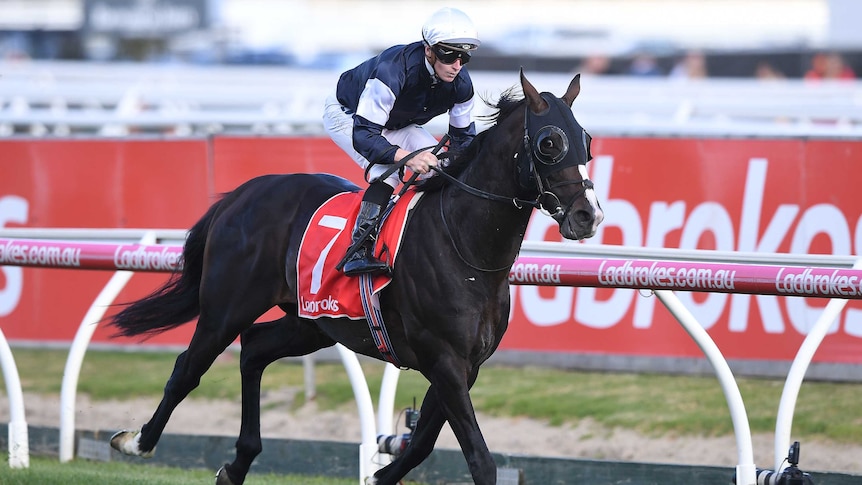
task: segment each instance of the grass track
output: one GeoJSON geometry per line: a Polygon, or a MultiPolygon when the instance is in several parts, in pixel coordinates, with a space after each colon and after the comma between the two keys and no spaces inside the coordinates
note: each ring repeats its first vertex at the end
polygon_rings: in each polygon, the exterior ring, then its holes
{"type": "MultiPolygon", "coordinates": [[[[30,469],[10,469],[7,461],[0,465],[0,485],[99,485],[103,484],[120,485],[168,485],[213,484],[215,474],[209,470],[193,470],[147,465],[113,462],[94,462],[80,459],[63,465],[55,458],[31,458],[30,469]]],[[[342,479],[296,475],[250,474],[245,482],[246,485],[355,485],[356,479],[342,479]]]]}
{"type": "MultiPolygon", "coordinates": [[[[532,367],[518,368],[489,366],[484,368],[471,393],[477,410],[496,416],[522,416],[545,420],[555,426],[588,418],[606,426],[628,428],[656,436],[667,434],[716,436],[733,434],[732,424],[725,398],[715,377],[703,377],[569,371],[532,367]]],[[[87,394],[94,400],[142,396],[160,396],[177,356],[172,353],[136,353],[92,351],[86,355],[79,382],[79,392],[87,394]]],[[[848,443],[862,443],[862,384],[815,382],[804,382],[797,403],[793,427],[794,433],[807,439],[818,439],[848,443]]],[[[13,349],[24,391],[58,395],[67,353],[59,350],[13,349]]],[[[756,379],[737,379],[753,432],[774,432],[776,414],[784,380],[756,379]]],[[[352,389],[340,363],[316,365],[317,403],[323,409],[343,409],[355,412],[352,389]]],[[[238,399],[240,388],[237,355],[229,352],[218,359],[192,394],[193,398],[238,399]]],[[[265,390],[292,386],[302,389],[303,371],[301,364],[279,362],[267,369],[262,383],[265,390]]],[[[427,387],[425,379],[418,372],[405,372],[400,376],[395,405],[397,410],[412,405],[414,397],[420,401],[427,387]]],[[[373,397],[378,395],[384,366],[376,362],[363,362],[373,397]]],[[[301,395],[296,405],[304,403],[301,395]]]]}

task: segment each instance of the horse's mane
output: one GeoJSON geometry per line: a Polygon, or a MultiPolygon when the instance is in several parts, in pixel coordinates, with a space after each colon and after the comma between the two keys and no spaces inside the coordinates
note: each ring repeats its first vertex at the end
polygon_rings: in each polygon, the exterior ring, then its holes
{"type": "MultiPolygon", "coordinates": [[[[470,144],[460,150],[452,150],[448,152],[449,158],[449,164],[442,170],[446,173],[457,178],[476,157],[488,140],[497,131],[499,120],[507,118],[525,100],[514,87],[504,91],[495,103],[482,98],[484,103],[494,110],[492,113],[478,117],[482,120],[493,123],[490,127],[477,135],[470,144]]],[[[437,175],[423,180],[416,184],[416,190],[422,192],[432,192],[440,189],[449,183],[448,178],[437,175]]]]}

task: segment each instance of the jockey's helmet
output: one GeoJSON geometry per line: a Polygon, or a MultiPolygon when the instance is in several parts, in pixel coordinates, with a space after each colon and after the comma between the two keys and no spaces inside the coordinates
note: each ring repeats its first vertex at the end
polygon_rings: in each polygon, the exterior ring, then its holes
{"type": "Polygon", "coordinates": [[[422,27],[422,37],[428,46],[433,47],[439,44],[444,44],[447,49],[452,49],[463,52],[468,52],[476,49],[481,43],[476,29],[470,18],[461,10],[447,7],[437,11],[428,18],[422,27]]]}

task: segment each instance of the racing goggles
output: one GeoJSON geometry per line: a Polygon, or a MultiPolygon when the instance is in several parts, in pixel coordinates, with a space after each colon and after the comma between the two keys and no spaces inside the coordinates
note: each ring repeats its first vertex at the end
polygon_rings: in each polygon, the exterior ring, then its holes
{"type": "Polygon", "coordinates": [[[460,58],[462,66],[470,61],[471,55],[470,51],[476,47],[471,44],[461,44],[457,46],[441,43],[433,45],[432,49],[438,60],[447,65],[452,64],[460,58]]]}

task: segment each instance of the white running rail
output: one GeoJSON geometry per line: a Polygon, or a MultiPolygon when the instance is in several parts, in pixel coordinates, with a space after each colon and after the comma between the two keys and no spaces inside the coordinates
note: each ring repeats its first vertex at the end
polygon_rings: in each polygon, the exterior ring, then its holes
{"type": "MultiPolygon", "coordinates": [[[[116,63],[95,65],[87,62],[34,62],[0,62],[3,81],[0,85],[0,137],[16,135],[61,136],[84,134],[119,136],[134,133],[155,133],[182,136],[222,133],[285,134],[321,134],[324,100],[336,84],[340,72],[313,69],[222,66],[160,66],[116,63]]],[[[802,80],[761,81],[752,79],[712,79],[684,81],[675,79],[585,75],[582,80],[584,89],[574,108],[580,122],[596,135],[792,137],[859,137],[862,133],[862,81],[809,83],[802,80]]],[[[493,100],[504,90],[517,84],[517,72],[471,71],[478,95],[493,100]]],[[[534,73],[527,73],[534,85],[567,87],[572,73],[534,73]]],[[[429,123],[430,131],[442,134],[447,128],[444,116],[429,123]]],[[[486,113],[483,102],[477,102],[477,116],[486,113]]]]}
{"type": "MultiPolygon", "coordinates": [[[[780,403],[775,436],[775,470],[780,471],[784,453],[788,448],[792,417],[800,385],[814,353],[834,320],[850,298],[862,299],[862,292],[846,295],[826,289],[816,295],[797,293],[777,285],[778,275],[793,271],[854,277],[856,281],[862,281],[862,261],[854,256],[787,255],[726,252],[699,250],[651,249],[583,244],[525,242],[509,279],[514,284],[538,284],[541,275],[530,273],[548,263],[556,267],[556,285],[647,289],[652,290],[699,346],[716,372],[728,403],[737,441],[738,461],[736,469],[737,484],[756,485],[755,468],[749,424],[739,389],[726,360],[709,335],[677,298],[673,291],[715,291],[708,287],[689,284],[682,286],[653,286],[613,280],[602,273],[609,267],[645,268],[652,267],[725,270],[734,269],[733,291],[790,296],[818,296],[832,299],[802,345],[788,375],[780,403]]],[[[179,245],[153,245],[157,240],[180,239],[178,232],[135,230],[58,230],[0,229],[0,245],[46,246],[53,249],[75,247],[79,252],[79,268],[128,270],[111,259],[125,245],[105,242],[138,238],[139,243],[128,246],[125,250],[162,255],[146,260],[175,262],[181,249],[179,245]],[[57,240],[62,237],[87,241],[100,240],[100,243],[57,240]]],[[[362,443],[360,447],[360,483],[380,467],[380,462],[374,462],[377,434],[391,433],[391,419],[399,371],[393,366],[387,366],[378,403],[378,417],[376,425],[367,384],[355,354],[339,345],[340,353],[355,393],[362,426],[362,443]]],[[[92,332],[79,329],[68,361],[63,392],[64,401],[73,399],[81,362],[92,332]]],[[[70,460],[73,447],[74,418],[61,419],[61,461],[70,460]]],[[[14,427],[19,435],[22,424],[26,442],[26,424],[23,419],[23,404],[11,402],[13,396],[20,395],[20,381],[10,394],[10,406],[22,408],[13,412],[13,416],[21,416],[14,427]]],[[[116,293],[106,287],[97,300],[99,306],[107,305],[116,293]]],[[[4,373],[15,366],[10,352],[2,352],[4,373]]],[[[24,266],[45,266],[25,261],[6,261],[2,263],[24,266]]],[[[90,327],[95,314],[88,313],[81,325],[90,327]]],[[[18,381],[7,377],[7,386],[18,381]]],[[[155,271],[159,269],[152,266],[141,270],[155,271]]]]}

